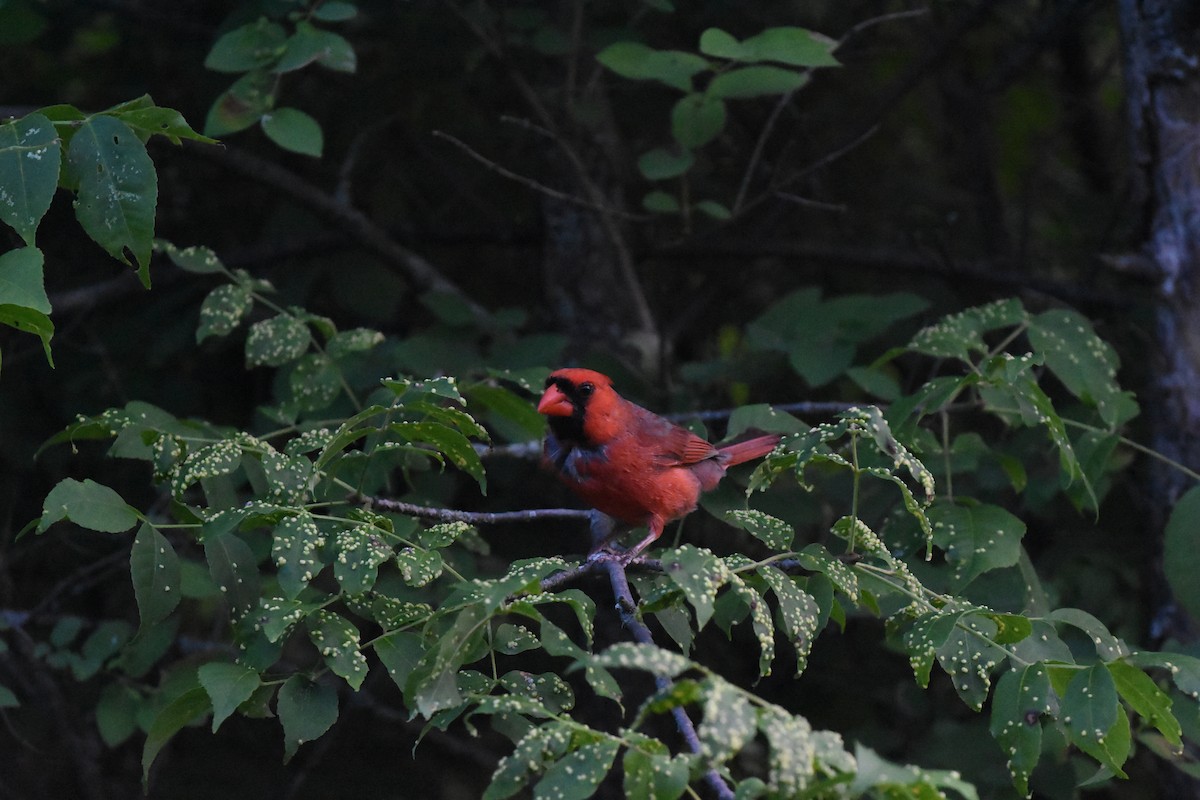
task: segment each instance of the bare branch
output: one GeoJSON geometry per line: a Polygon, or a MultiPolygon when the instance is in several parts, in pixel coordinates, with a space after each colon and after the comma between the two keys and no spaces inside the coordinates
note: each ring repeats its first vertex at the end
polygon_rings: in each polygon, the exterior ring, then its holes
{"type": "Polygon", "coordinates": [[[474,525],[486,525],[530,522],[555,519],[587,520],[592,512],[582,509],[548,508],[506,512],[474,512],[442,508],[422,506],[388,498],[369,496],[359,496],[357,500],[376,508],[440,522],[464,522],[474,525]]]}
{"type": "Polygon", "coordinates": [[[211,160],[257,182],[282,190],[299,203],[343,229],[359,244],[396,268],[421,290],[430,290],[458,296],[478,318],[487,317],[487,311],[423,257],[392,239],[388,232],[362,212],[276,163],[258,157],[248,152],[227,147],[199,146],[185,146],[184,153],[211,160]]]}
{"type": "Polygon", "coordinates": [[[554,199],[604,214],[611,215],[630,220],[645,221],[650,219],[649,215],[637,215],[602,205],[598,205],[590,201],[552,188],[530,178],[511,171],[483,155],[452,135],[435,129],[431,134],[437,138],[447,141],[459,148],[472,158],[494,172],[554,199]]]}

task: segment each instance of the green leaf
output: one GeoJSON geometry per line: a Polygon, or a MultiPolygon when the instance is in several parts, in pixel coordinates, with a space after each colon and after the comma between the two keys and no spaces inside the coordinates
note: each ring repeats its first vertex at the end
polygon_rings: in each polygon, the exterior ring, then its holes
{"type": "Polygon", "coordinates": [[[727,206],[711,200],[703,200],[694,204],[693,208],[701,212],[714,219],[724,221],[732,218],[732,213],[727,206]]]}
{"type": "MultiPolygon", "coordinates": [[[[58,184],[62,149],[53,123],[42,114],[32,113],[20,119],[0,126],[0,203],[0,219],[12,227],[30,248],[34,245],[36,230],[49,207],[58,184]]],[[[40,310],[49,312],[49,307],[40,310]]],[[[0,276],[4,269],[0,265],[0,276]]]]}
{"type": "Polygon", "coordinates": [[[292,759],[300,745],[319,738],[331,727],[338,717],[338,704],[336,691],[329,685],[316,683],[301,675],[295,673],[280,687],[277,704],[277,712],[283,727],[285,749],[284,758],[285,763],[292,759]]]}
{"type": "Polygon", "coordinates": [[[410,443],[429,445],[446,456],[455,467],[465,472],[476,480],[482,493],[486,495],[487,487],[486,476],[480,456],[468,438],[458,431],[441,424],[430,422],[403,422],[390,425],[388,429],[410,443]]]}
{"type": "Polygon", "coordinates": [[[707,29],[702,33],[699,44],[700,52],[710,56],[744,62],[773,61],[799,67],[839,66],[832,53],[839,43],[834,40],[806,29],[797,27],[772,27],[739,43],[736,39],[724,31],[716,28],[707,29]]]}
{"type": "Polygon", "coordinates": [[[1119,362],[1115,349],[1094,334],[1091,322],[1078,312],[1067,309],[1053,309],[1032,317],[1028,333],[1031,344],[1044,356],[1047,367],[1059,378],[1069,391],[1084,402],[1095,407],[1102,420],[1113,429],[1137,415],[1138,408],[1132,392],[1122,391],[1115,380],[1119,362]]]}
{"type": "Polygon", "coordinates": [[[185,271],[196,274],[226,274],[228,271],[215,253],[209,248],[201,246],[192,246],[180,248],[170,242],[158,238],[154,243],[155,248],[165,253],[174,264],[185,271]]]}
{"type": "Polygon", "coordinates": [[[179,559],[169,541],[157,530],[148,523],[143,523],[134,540],[130,555],[130,569],[133,586],[140,617],[140,629],[144,630],[166,618],[177,606],[181,597],[181,581],[179,559]]]}
{"type": "Polygon", "coordinates": [[[1007,656],[1006,651],[994,643],[996,624],[985,615],[968,614],[960,617],[944,643],[936,649],[938,661],[951,680],[956,691],[967,705],[975,711],[981,710],[991,688],[991,673],[1007,656]]]}
{"type": "Polygon", "coordinates": [[[744,694],[722,679],[716,678],[706,681],[703,708],[703,720],[698,732],[705,757],[721,764],[744,747],[754,736],[757,726],[757,718],[754,708],[744,694]]]}
{"type": "Polygon", "coordinates": [[[363,524],[340,530],[335,536],[334,545],[337,551],[334,561],[334,574],[344,594],[358,594],[368,591],[374,586],[380,566],[392,557],[392,549],[381,536],[382,531],[370,525],[363,524]]]}
{"type": "Polygon", "coordinates": [[[224,34],[215,42],[203,63],[206,68],[214,71],[232,73],[246,72],[273,63],[283,51],[286,33],[282,26],[270,21],[263,16],[256,21],[242,26],[224,34]]]}
{"type": "Polygon", "coordinates": [[[504,387],[484,384],[476,384],[465,391],[475,414],[492,426],[499,436],[510,441],[524,441],[540,437],[545,430],[545,419],[527,399],[504,387]]]}
{"type": "Polygon", "coordinates": [[[956,358],[970,363],[972,353],[983,354],[988,352],[988,348],[982,337],[984,333],[1021,324],[1026,321],[1028,315],[1018,299],[1007,299],[971,308],[948,316],[938,322],[919,331],[907,345],[912,350],[939,358],[956,358]]]}
{"type": "Polygon", "coordinates": [[[1073,608],[1059,608],[1048,615],[1050,620],[1070,625],[1086,633],[1096,649],[1097,654],[1103,661],[1112,661],[1129,654],[1129,650],[1123,642],[1108,631],[1105,625],[1088,612],[1073,608]]]}
{"type": "Polygon", "coordinates": [[[46,497],[43,504],[43,514],[37,528],[37,533],[42,533],[53,523],[66,519],[91,530],[113,533],[126,531],[138,522],[139,514],[131,507],[111,488],[87,479],[82,482],[69,478],[59,482],[46,497]]]}
{"type": "Polygon", "coordinates": [[[1172,712],[1172,701],[1144,671],[1123,661],[1113,661],[1106,664],[1120,697],[1140,716],[1159,731],[1170,745],[1177,750],[1182,747],[1182,730],[1179,722],[1172,712]]]}
{"type": "Polygon", "coordinates": [[[205,297],[200,309],[200,319],[196,334],[196,342],[200,343],[211,336],[225,336],[232,332],[253,307],[253,298],[248,288],[240,285],[226,284],[215,288],[205,297]]]}
{"type": "Polygon", "coordinates": [[[326,352],[330,358],[341,359],[352,353],[370,350],[383,342],[384,338],[383,334],[375,330],[364,328],[357,328],[337,333],[326,345],[326,352]]]}
{"type": "Polygon", "coordinates": [[[247,544],[233,533],[220,532],[203,535],[202,540],[212,579],[226,597],[233,615],[238,616],[254,608],[258,602],[260,578],[256,559],[247,544]]]}
{"type": "Polygon", "coordinates": [[[663,752],[648,752],[642,749],[632,747],[626,750],[622,760],[624,772],[624,795],[632,800],[676,800],[686,791],[689,781],[689,770],[688,759],[684,756],[672,757],[663,747],[663,752]]]}
{"type": "Polygon", "coordinates": [[[565,752],[571,740],[571,730],[565,726],[551,723],[531,730],[518,742],[513,752],[501,759],[481,800],[504,800],[516,793],[528,783],[532,775],[543,770],[547,764],[565,752]]]}
{"type": "Polygon", "coordinates": [[[54,325],[50,318],[44,313],[20,305],[4,304],[0,306],[0,324],[7,325],[21,331],[38,336],[41,340],[45,356],[49,365],[54,366],[51,350],[50,343],[54,333],[54,325]]]}
{"type": "Polygon", "coordinates": [[[323,150],[323,134],[319,123],[312,117],[306,113],[297,109],[284,107],[275,109],[262,115],[260,121],[264,132],[271,140],[284,149],[301,154],[319,158],[323,150]]]}
{"type": "Polygon", "coordinates": [[[78,190],[74,205],[77,219],[88,235],[112,256],[123,263],[130,264],[129,253],[137,266],[139,277],[146,288],[150,286],[149,268],[158,195],[157,173],[144,145],[126,124],[110,116],[96,115],[85,120],[76,131],[69,148],[68,162],[72,175],[78,179],[78,190]]]}
{"type": "Polygon", "coordinates": [[[307,351],[311,343],[311,335],[307,325],[294,316],[284,313],[271,318],[257,322],[250,328],[245,347],[247,368],[263,365],[277,367],[297,359],[307,351]]]}
{"type": "Polygon", "coordinates": [[[686,149],[670,150],[663,148],[655,148],[641,155],[638,159],[638,168],[642,175],[649,180],[661,180],[676,177],[686,172],[693,166],[695,159],[691,151],[686,149]]]}
{"type": "Polygon", "coordinates": [[[283,519],[275,528],[272,547],[272,557],[277,567],[280,587],[287,599],[295,599],[322,568],[317,552],[325,544],[325,538],[312,517],[307,512],[283,519]]]}
{"type": "Polygon", "coordinates": [[[284,51],[272,70],[278,74],[299,69],[315,61],[325,67],[335,71],[350,73],[355,72],[357,64],[355,52],[349,42],[343,37],[335,33],[318,28],[307,22],[302,21],[297,24],[295,33],[287,39],[284,51]]]}
{"type": "Polygon", "coordinates": [[[1200,580],[1196,580],[1200,572],[1200,486],[1195,486],[1186,492],[1176,503],[1170,514],[1164,533],[1163,567],[1166,579],[1176,600],[1195,618],[1200,618],[1200,580]]]}
{"type": "Polygon", "coordinates": [[[928,509],[928,519],[932,526],[934,543],[946,552],[946,559],[951,568],[952,585],[957,592],[985,572],[1016,564],[1020,554],[1020,543],[1025,531],[1025,523],[1000,507],[987,504],[956,505],[938,504],[928,509]]]}
{"type": "Polygon", "coordinates": [[[442,573],[444,566],[444,562],[441,555],[435,551],[406,547],[395,553],[395,558],[405,583],[414,587],[421,587],[427,585],[442,573]]]}
{"type": "Polygon", "coordinates": [[[811,725],[804,718],[789,714],[779,707],[771,705],[758,709],[757,726],[766,736],[770,746],[770,787],[779,796],[802,796],[814,778],[815,746],[811,725]]]}
{"type": "Polygon", "coordinates": [[[657,213],[674,213],[680,210],[679,203],[675,197],[661,190],[656,190],[646,194],[643,198],[642,205],[646,210],[657,213]]]}
{"type": "Polygon", "coordinates": [[[1053,714],[1056,702],[1045,667],[1040,664],[1033,664],[1020,669],[1006,672],[997,683],[993,699],[990,726],[991,733],[1004,751],[1008,768],[1015,787],[1022,796],[1029,794],[1029,779],[1040,758],[1042,746],[1042,716],[1053,714]]]}
{"type": "Polygon", "coordinates": [[[672,109],[671,118],[672,134],[676,142],[684,148],[691,149],[698,148],[713,140],[723,129],[726,123],[727,113],[724,101],[707,93],[689,93],[677,101],[672,109]]]}
{"type": "Polygon", "coordinates": [[[1122,753],[1120,723],[1124,719],[1126,752],[1128,746],[1128,721],[1121,712],[1115,682],[1105,664],[1096,664],[1077,672],[1070,681],[1062,698],[1061,717],[1064,727],[1071,742],[1122,778],[1126,777],[1121,767],[1128,752],[1122,753]]]}
{"type": "Polygon", "coordinates": [[[657,676],[673,678],[692,668],[692,661],[678,654],[649,644],[632,643],[626,642],[610,646],[603,652],[593,657],[592,662],[602,667],[634,669],[645,671],[657,676]]]}
{"type": "Polygon", "coordinates": [[[707,91],[711,96],[724,99],[733,98],[735,99],[784,94],[794,91],[807,83],[809,78],[806,74],[778,67],[764,65],[743,67],[719,74],[710,82],[707,91]]]}
{"type": "Polygon", "coordinates": [[[9,708],[15,708],[20,706],[20,702],[14,693],[7,687],[0,683],[0,709],[9,708]]]}
{"type": "Polygon", "coordinates": [[[240,664],[224,662],[211,662],[198,667],[198,677],[201,685],[208,694],[213,711],[212,732],[216,733],[222,722],[226,719],[260,687],[261,681],[258,671],[240,664]]]}
{"type": "Polygon", "coordinates": [[[709,550],[685,544],[675,549],[663,551],[661,558],[663,572],[680,588],[695,611],[698,630],[702,629],[712,617],[717,590],[729,579],[729,569],[709,550]]]}
{"type": "Polygon", "coordinates": [[[373,641],[373,648],[393,681],[403,691],[410,675],[426,651],[422,638],[417,634],[405,631],[395,631],[373,641]]]}
{"type": "Polygon", "coordinates": [[[335,613],[322,609],[315,612],[308,620],[310,639],[322,656],[330,670],[343,679],[356,691],[360,689],[368,671],[366,659],[359,649],[359,631],[349,620],[335,613]]]}
{"type": "Polygon", "coordinates": [[[776,597],[784,629],[797,655],[797,674],[803,672],[807,663],[807,658],[817,634],[820,617],[820,609],[815,599],[801,588],[794,579],[771,566],[759,568],[758,573],[767,581],[776,597]]]}
{"type": "Polygon", "coordinates": [[[726,512],[726,519],[732,524],[746,530],[772,550],[781,551],[788,551],[794,538],[794,529],[787,523],[764,512],[752,509],[741,510],[735,509],[726,512]]]}
{"type": "Polygon", "coordinates": [[[141,696],[129,686],[115,681],[107,684],[101,691],[95,710],[96,724],[102,740],[108,747],[115,748],[127,740],[137,728],[137,716],[141,702],[141,696]]]}
{"type": "Polygon", "coordinates": [[[215,100],[206,118],[204,133],[209,136],[220,136],[244,130],[259,121],[264,114],[274,106],[275,76],[265,71],[256,70],[248,73],[239,79],[215,100]]]}
{"type": "Polygon", "coordinates": [[[322,21],[331,22],[344,21],[354,18],[358,12],[357,7],[352,3],[339,0],[327,0],[318,5],[313,12],[313,17],[322,21]]]}
{"type": "Polygon", "coordinates": [[[597,60],[603,65],[622,77],[638,80],[655,80],[685,92],[691,91],[693,76],[710,68],[709,63],[701,57],[684,51],[659,51],[637,42],[624,41],[613,43],[597,54],[597,60]]]}
{"type": "Polygon", "coordinates": [[[535,786],[534,800],[585,800],[593,796],[610,769],[620,746],[619,739],[607,737],[585,743],[565,755],[557,761],[550,765],[541,781],[535,786]]]}
{"type": "Polygon", "coordinates": [[[208,713],[211,709],[208,695],[203,688],[197,687],[185,692],[166,705],[156,716],[150,726],[144,746],[142,758],[143,778],[143,787],[147,789],[151,767],[160,750],[179,730],[208,713]]]}
{"type": "MultiPolygon", "coordinates": [[[[22,307],[46,314],[50,314],[52,309],[44,287],[44,257],[41,251],[35,247],[30,246],[9,251],[0,256],[0,306],[10,305],[22,307]]],[[[5,206],[0,201],[0,209],[5,206]]]]}
{"type": "Polygon", "coordinates": [[[112,114],[131,128],[141,141],[145,142],[153,135],[160,135],[165,137],[175,145],[181,144],[183,139],[213,144],[216,140],[198,133],[192,129],[180,112],[170,108],[151,106],[112,114]]]}

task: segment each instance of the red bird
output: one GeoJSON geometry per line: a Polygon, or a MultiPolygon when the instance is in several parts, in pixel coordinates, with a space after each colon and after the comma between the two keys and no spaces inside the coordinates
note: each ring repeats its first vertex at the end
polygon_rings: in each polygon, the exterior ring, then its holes
{"type": "MultiPolygon", "coordinates": [[[[718,447],[666,419],[619,396],[608,377],[588,369],[560,369],[550,375],[536,410],[548,417],[549,429],[544,445],[543,462],[582,499],[607,516],[631,526],[647,525],[649,535],[621,557],[626,564],[661,535],[666,524],[695,510],[701,492],[714,489],[729,467],[768,454],[781,438],[772,434],[718,447]]],[[[595,544],[598,550],[610,536],[605,536],[595,544]]]]}

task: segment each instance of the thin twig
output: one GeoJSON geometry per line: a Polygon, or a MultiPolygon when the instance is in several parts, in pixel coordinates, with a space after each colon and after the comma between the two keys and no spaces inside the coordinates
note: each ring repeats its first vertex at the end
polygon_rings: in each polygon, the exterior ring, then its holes
{"type": "Polygon", "coordinates": [[[751,181],[759,163],[767,141],[775,126],[783,110],[792,100],[799,89],[807,84],[807,80],[802,86],[791,90],[782,95],[778,100],[764,124],[756,141],[741,182],[731,212],[735,217],[739,214],[746,196],[751,181]]]}
{"type": "MultiPolygon", "coordinates": [[[[630,631],[637,642],[654,645],[652,632],[637,616],[635,603],[630,590],[624,567],[619,558],[612,557],[601,560],[608,573],[619,613],[623,623],[630,631]]],[[[694,724],[682,706],[676,706],[671,710],[676,724],[689,750],[694,753],[702,753],[703,749],[694,724]]],[[[705,773],[705,779],[716,794],[723,800],[733,800],[734,793],[716,769],[712,768],[705,773]]],[[[672,684],[671,679],[656,675],[655,681],[660,693],[669,690],[672,684]]]]}
{"type": "Polygon", "coordinates": [[[439,130],[433,130],[432,135],[453,144],[473,159],[500,175],[523,185],[533,190],[557,200],[603,214],[608,214],[635,221],[645,221],[650,219],[649,215],[638,215],[594,203],[588,200],[554,189],[531,178],[515,173],[483,155],[452,135],[439,130]]]}
{"type": "Polygon", "coordinates": [[[375,508],[441,522],[465,522],[472,525],[486,525],[528,522],[556,519],[588,520],[591,512],[583,509],[551,508],[531,509],[507,512],[474,512],[452,509],[423,506],[392,499],[372,496],[359,496],[359,500],[375,508]]]}

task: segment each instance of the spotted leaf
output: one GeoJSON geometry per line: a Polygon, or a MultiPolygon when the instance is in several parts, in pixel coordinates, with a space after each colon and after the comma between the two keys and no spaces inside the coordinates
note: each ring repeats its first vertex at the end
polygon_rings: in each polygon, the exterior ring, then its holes
{"type": "Polygon", "coordinates": [[[739,751],[753,738],[757,725],[756,713],[746,696],[724,680],[715,678],[706,681],[703,706],[703,719],[698,731],[703,750],[706,757],[719,763],[723,762],[739,751]]]}
{"type": "Polygon", "coordinates": [[[661,561],[663,570],[680,589],[695,610],[697,629],[702,629],[713,616],[715,598],[720,587],[726,583],[730,574],[726,565],[709,550],[685,544],[677,548],[663,552],[661,561]]]}
{"type": "Polygon", "coordinates": [[[284,518],[276,527],[273,535],[272,558],[277,566],[279,585],[287,599],[295,599],[322,568],[318,551],[325,543],[325,537],[311,516],[305,513],[284,518]]]}
{"type": "Polygon", "coordinates": [[[130,554],[130,569],[133,586],[140,617],[140,628],[144,630],[166,618],[177,606],[181,597],[181,580],[179,559],[169,541],[157,530],[147,523],[143,523],[136,536],[130,554]]]}
{"type": "Polygon", "coordinates": [[[1078,671],[1071,679],[1062,698],[1060,713],[1063,725],[1071,742],[1122,778],[1126,777],[1121,767],[1128,755],[1130,740],[1128,719],[1119,703],[1116,685],[1111,673],[1104,664],[1096,664],[1078,671]]]}
{"type": "Polygon", "coordinates": [[[280,314],[274,317],[257,322],[251,326],[245,345],[246,363],[247,367],[264,366],[280,366],[300,358],[309,348],[311,341],[311,334],[306,324],[290,314],[280,314]]]}
{"type": "Polygon", "coordinates": [[[797,585],[794,579],[773,567],[766,566],[760,569],[759,574],[767,581],[776,597],[778,603],[779,613],[785,632],[796,653],[798,673],[803,672],[807,663],[807,658],[817,633],[820,616],[820,609],[815,599],[797,585]]]}
{"type": "Polygon", "coordinates": [[[955,589],[960,590],[984,572],[1016,564],[1020,555],[1020,543],[1025,531],[1025,523],[997,505],[960,503],[955,505],[940,504],[930,509],[928,515],[933,528],[933,542],[945,551],[955,589]]]}
{"type": "Polygon", "coordinates": [[[550,765],[534,790],[534,800],[586,800],[594,795],[600,783],[609,772],[620,746],[620,740],[606,736],[597,738],[582,743],[550,765]]]}
{"type": "Polygon", "coordinates": [[[993,699],[990,724],[991,733],[1005,752],[1008,768],[1015,787],[1023,795],[1029,795],[1029,778],[1041,755],[1042,737],[1042,716],[1053,714],[1058,706],[1045,667],[1040,664],[1033,664],[1020,669],[1006,672],[997,683],[993,699]]]}
{"type": "Polygon", "coordinates": [[[199,324],[196,333],[196,342],[199,343],[211,336],[225,336],[234,331],[253,307],[253,298],[247,286],[229,284],[225,284],[212,289],[201,304],[199,324]]]}
{"type": "Polygon", "coordinates": [[[367,662],[359,647],[360,634],[356,627],[343,616],[322,609],[315,612],[307,621],[310,640],[324,659],[330,670],[342,678],[356,691],[360,688],[367,674],[367,662]]]}

